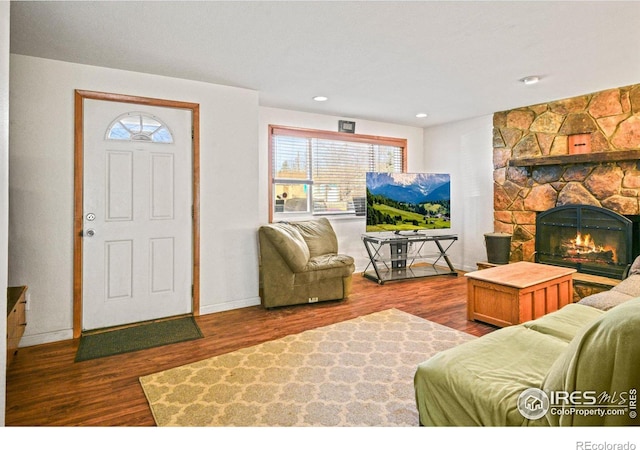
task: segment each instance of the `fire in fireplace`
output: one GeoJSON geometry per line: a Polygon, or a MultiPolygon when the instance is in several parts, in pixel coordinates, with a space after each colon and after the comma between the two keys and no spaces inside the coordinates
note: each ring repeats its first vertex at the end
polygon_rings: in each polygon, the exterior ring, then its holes
{"type": "Polygon", "coordinates": [[[608,209],[587,205],[565,205],[540,213],[536,220],[536,262],[575,268],[580,272],[620,279],[624,277],[634,258],[632,244],[633,222],[628,218],[608,209]]]}
{"type": "Polygon", "coordinates": [[[560,247],[562,256],[573,262],[580,263],[587,263],[592,262],[606,264],[615,264],[617,260],[615,255],[616,251],[615,247],[597,245],[588,233],[583,237],[579,231],[575,238],[562,243],[560,247]]]}

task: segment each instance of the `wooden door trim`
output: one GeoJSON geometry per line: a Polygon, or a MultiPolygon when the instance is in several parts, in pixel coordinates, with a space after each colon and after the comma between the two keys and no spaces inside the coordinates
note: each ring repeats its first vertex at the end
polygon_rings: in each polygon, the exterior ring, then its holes
{"type": "Polygon", "coordinates": [[[84,170],[83,166],[84,136],[84,100],[88,99],[127,103],[150,106],[190,110],[192,114],[192,147],[192,284],[192,314],[198,317],[200,308],[200,229],[199,224],[200,200],[199,195],[200,175],[199,155],[200,149],[199,104],[194,103],[119,94],[81,90],[75,90],[74,143],[74,223],[73,227],[74,237],[73,276],[73,337],[78,338],[82,335],[83,291],[82,267],[83,259],[83,180],[84,170]]]}

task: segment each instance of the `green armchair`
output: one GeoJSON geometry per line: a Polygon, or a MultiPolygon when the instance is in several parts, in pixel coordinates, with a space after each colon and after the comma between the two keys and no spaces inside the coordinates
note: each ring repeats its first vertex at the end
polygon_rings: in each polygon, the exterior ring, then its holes
{"type": "Polygon", "coordinates": [[[261,302],[265,308],[348,298],[351,287],[352,275],[355,269],[354,259],[347,255],[338,254],[338,244],[336,235],[329,221],[325,218],[314,220],[291,222],[282,222],[261,226],[259,230],[259,239],[261,302]]]}

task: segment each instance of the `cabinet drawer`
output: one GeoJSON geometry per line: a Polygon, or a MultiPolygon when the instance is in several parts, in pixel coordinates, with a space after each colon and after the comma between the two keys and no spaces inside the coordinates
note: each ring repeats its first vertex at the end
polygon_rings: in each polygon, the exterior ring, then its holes
{"type": "Polygon", "coordinates": [[[6,346],[7,354],[7,367],[12,360],[16,352],[26,327],[26,298],[25,294],[27,289],[26,285],[18,287],[9,287],[7,293],[7,342],[6,346]]]}
{"type": "Polygon", "coordinates": [[[7,335],[8,339],[20,339],[24,333],[26,325],[26,319],[25,304],[26,302],[22,299],[20,299],[11,312],[7,318],[7,335]]]}

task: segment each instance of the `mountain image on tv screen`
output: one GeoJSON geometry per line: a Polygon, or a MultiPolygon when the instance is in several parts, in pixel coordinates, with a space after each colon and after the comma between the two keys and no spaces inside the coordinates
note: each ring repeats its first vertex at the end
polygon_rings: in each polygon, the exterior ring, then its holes
{"type": "Polygon", "coordinates": [[[367,172],[366,177],[366,232],[394,231],[395,232],[450,228],[450,174],[422,173],[393,173],[367,172]]]}

